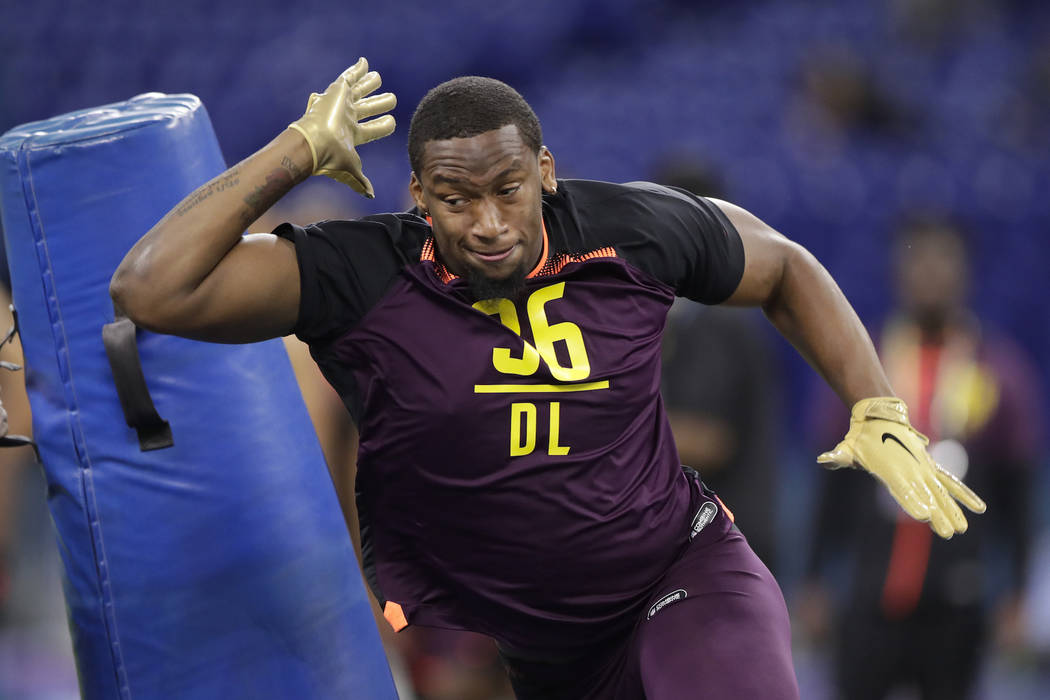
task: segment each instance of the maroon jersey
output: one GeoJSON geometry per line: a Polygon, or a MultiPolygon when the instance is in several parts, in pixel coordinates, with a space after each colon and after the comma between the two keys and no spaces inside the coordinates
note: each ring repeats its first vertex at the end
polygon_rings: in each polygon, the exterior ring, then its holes
{"type": "Polygon", "coordinates": [[[296,331],[347,405],[361,432],[357,485],[366,574],[381,603],[402,612],[408,623],[475,630],[519,649],[578,649],[632,624],[650,589],[689,542],[692,519],[703,496],[681,469],[660,396],[660,340],[668,307],[676,294],[707,303],[719,303],[733,292],[743,273],[743,251],[739,236],[718,208],[703,198],[645,182],[626,185],[568,180],[543,200],[544,256],[519,299],[472,299],[468,285],[443,267],[426,221],[411,214],[383,215],[300,227],[284,224],[274,232],[295,243],[301,271],[301,307],[296,331]]]}

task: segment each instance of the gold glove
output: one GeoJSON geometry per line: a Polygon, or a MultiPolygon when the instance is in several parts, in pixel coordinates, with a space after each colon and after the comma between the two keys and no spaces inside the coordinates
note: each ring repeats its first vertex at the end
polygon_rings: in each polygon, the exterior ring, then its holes
{"type": "Polygon", "coordinates": [[[904,510],[915,519],[929,522],[935,533],[946,539],[967,529],[967,521],[955,501],[959,501],[974,513],[983,513],[987,506],[975,493],[934,461],[927,451],[928,439],[909,424],[907,407],[902,400],[892,397],[877,397],[860,400],[852,409],[850,427],[845,437],[832,451],[821,454],[816,460],[829,468],[856,467],[865,469],[881,481],[904,510]]]}
{"type": "Polygon", "coordinates": [[[321,94],[314,93],[310,96],[305,114],[288,126],[305,136],[313,157],[313,174],[325,175],[349,186],[366,197],[374,198],[374,191],[368,178],[363,174],[361,161],[354,147],[390,135],[395,129],[394,117],[387,114],[366,122],[361,120],[390,111],[396,104],[395,94],[389,93],[366,97],[381,86],[381,78],[377,72],[368,70],[367,60],[363,57],[344,72],[321,94]]]}

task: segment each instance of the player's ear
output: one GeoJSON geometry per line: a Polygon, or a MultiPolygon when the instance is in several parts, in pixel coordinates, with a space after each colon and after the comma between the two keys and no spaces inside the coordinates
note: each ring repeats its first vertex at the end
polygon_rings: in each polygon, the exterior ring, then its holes
{"type": "Polygon", "coordinates": [[[409,186],[409,191],[416,207],[421,211],[427,211],[428,209],[424,201],[422,184],[414,171],[411,174],[409,186]]]}
{"type": "Polygon", "coordinates": [[[540,171],[541,185],[544,192],[553,193],[557,190],[557,186],[555,172],[555,163],[553,155],[549,149],[545,146],[541,146],[538,156],[539,169],[540,171]]]}

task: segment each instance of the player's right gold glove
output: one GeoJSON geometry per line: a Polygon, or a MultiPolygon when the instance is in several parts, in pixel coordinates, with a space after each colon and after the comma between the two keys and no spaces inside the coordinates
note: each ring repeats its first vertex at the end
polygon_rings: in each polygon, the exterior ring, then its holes
{"type": "Polygon", "coordinates": [[[877,397],[860,400],[852,407],[850,427],[845,437],[832,451],[821,454],[816,460],[829,468],[860,467],[870,472],[884,484],[901,507],[912,517],[921,521],[929,521],[932,528],[938,535],[946,539],[967,529],[967,522],[956,500],[975,513],[983,513],[986,507],[983,501],[958,479],[934,462],[927,450],[928,439],[909,424],[906,404],[896,397],[877,397]]]}
{"type": "Polygon", "coordinates": [[[356,146],[384,137],[392,133],[395,127],[394,117],[387,114],[366,122],[360,120],[390,111],[396,104],[396,97],[390,93],[366,97],[381,86],[381,78],[377,72],[368,70],[367,60],[363,57],[344,72],[321,94],[314,93],[310,96],[305,114],[288,126],[305,136],[313,157],[313,174],[325,175],[345,184],[369,198],[375,197],[372,185],[363,173],[361,160],[355,150],[356,146]]]}

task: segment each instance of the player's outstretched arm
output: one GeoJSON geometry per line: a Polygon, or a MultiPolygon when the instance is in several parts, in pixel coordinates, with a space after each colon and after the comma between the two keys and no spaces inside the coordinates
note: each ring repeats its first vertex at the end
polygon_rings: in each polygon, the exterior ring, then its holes
{"type": "Polygon", "coordinates": [[[369,97],[382,83],[363,58],[337,78],[323,93],[311,95],[304,115],[262,149],[190,194],[164,217],[130,250],[113,275],[109,289],[116,304],[138,325],[153,331],[218,342],[252,342],[289,333],[297,321],[299,301],[299,271],[292,244],[271,234],[242,235],[245,229],[287,192],[311,174],[325,174],[369,197],[373,195],[371,184],[364,175],[356,146],[392,133],[395,124],[391,115],[361,121],[392,109],[396,101],[391,93],[369,97]]]}
{"type": "Polygon", "coordinates": [[[761,306],[772,323],[788,339],[852,409],[850,431],[834,450],[820,456],[817,461],[832,468],[857,467],[867,470],[884,483],[903,509],[918,520],[929,521],[936,534],[946,538],[967,528],[966,520],[956,500],[975,512],[983,512],[986,506],[973,492],[934,462],[926,450],[927,440],[910,425],[905,404],[894,395],[866,329],[828,272],[806,249],[793,243],[741,208],[715,200],[739,232],[745,249],[745,269],[741,282],[727,303],[761,306]]]}

